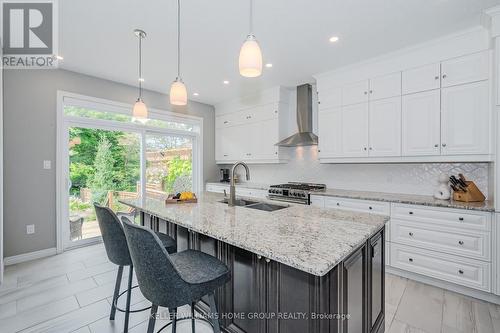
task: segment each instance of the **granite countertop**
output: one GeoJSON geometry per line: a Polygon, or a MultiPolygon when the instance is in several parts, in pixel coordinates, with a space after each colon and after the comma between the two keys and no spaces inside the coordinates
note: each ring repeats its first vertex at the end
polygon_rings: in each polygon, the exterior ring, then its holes
{"type": "Polygon", "coordinates": [[[432,196],[404,194],[378,192],[345,190],[337,189],[328,189],[324,192],[315,192],[314,195],[337,197],[356,199],[379,201],[407,204],[440,207],[464,209],[492,212],[494,211],[494,205],[493,201],[475,202],[462,202],[451,200],[441,200],[437,199],[432,196]]]}
{"type": "MultiPolygon", "coordinates": [[[[451,200],[440,200],[436,199],[432,196],[424,195],[418,195],[395,193],[390,193],[370,191],[365,191],[347,190],[330,188],[323,192],[314,192],[313,195],[337,197],[354,199],[380,201],[407,204],[440,207],[473,210],[490,212],[494,212],[494,202],[490,200],[487,200],[483,202],[470,202],[470,203],[451,200]]],[[[263,184],[243,183],[235,185],[238,187],[265,189],[263,184]]],[[[209,184],[216,184],[223,185],[226,183],[220,183],[210,182],[209,184]]]]}
{"type": "Polygon", "coordinates": [[[218,201],[224,199],[222,194],[204,192],[199,196],[197,204],[176,204],[166,205],[162,200],[148,199],[120,200],[125,204],[192,230],[281,263],[317,276],[323,276],[385,225],[389,217],[379,215],[318,208],[304,205],[290,205],[285,209],[268,212],[242,207],[230,207],[218,201]]]}

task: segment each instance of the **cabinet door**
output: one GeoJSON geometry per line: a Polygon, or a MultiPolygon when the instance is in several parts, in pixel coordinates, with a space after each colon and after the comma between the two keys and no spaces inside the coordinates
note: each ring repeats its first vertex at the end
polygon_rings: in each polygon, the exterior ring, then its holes
{"type": "Polygon", "coordinates": [[[247,133],[243,143],[242,141],[242,147],[249,147],[245,152],[246,156],[242,156],[244,160],[253,160],[251,159],[263,160],[278,159],[278,148],[275,144],[279,141],[279,122],[277,118],[275,119],[261,121],[246,125],[246,129],[242,134],[247,133]]]}
{"type": "Polygon", "coordinates": [[[440,155],[440,90],[432,90],[430,91],[403,96],[402,101],[402,155],[407,156],[440,155]]]}
{"type": "Polygon", "coordinates": [[[371,101],[369,107],[369,156],[401,156],[401,96],[387,99],[375,101],[371,101]]]}
{"type": "Polygon", "coordinates": [[[234,316],[228,319],[225,326],[231,331],[240,332],[256,332],[254,333],[265,332],[262,328],[262,321],[253,318],[249,318],[248,314],[259,314],[263,309],[261,304],[263,297],[263,291],[258,289],[259,286],[264,286],[261,260],[259,260],[255,254],[235,247],[231,247],[230,254],[231,282],[226,285],[225,292],[231,295],[225,298],[228,300],[220,313],[236,314],[243,313],[245,316],[234,316]]]}
{"type": "Polygon", "coordinates": [[[442,154],[447,155],[474,154],[489,154],[489,142],[490,110],[489,87],[488,80],[474,83],[456,86],[442,89],[442,115],[441,132],[442,154]]]}
{"type": "Polygon", "coordinates": [[[243,151],[245,151],[242,146],[243,142],[248,142],[247,138],[244,137],[246,132],[245,130],[245,126],[241,125],[240,126],[236,126],[221,128],[216,129],[216,160],[221,161],[232,161],[240,159],[243,157],[243,151]]]}
{"type": "Polygon", "coordinates": [[[342,87],[342,105],[349,105],[358,103],[367,102],[368,100],[369,82],[368,80],[360,81],[348,84],[342,87]]]}
{"type": "Polygon", "coordinates": [[[342,155],[342,146],[341,142],[342,138],[342,133],[341,108],[335,108],[318,112],[318,133],[319,141],[318,152],[320,158],[329,157],[337,157],[342,155]]]}
{"type": "Polygon", "coordinates": [[[333,108],[337,108],[341,106],[342,105],[341,101],[342,91],[340,88],[333,88],[335,89],[327,90],[321,90],[321,92],[318,91],[318,104],[319,104],[318,108],[320,111],[333,108]]]}
{"type": "Polygon", "coordinates": [[[342,157],[364,157],[368,156],[368,103],[362,103],[349,106],[343,107],[341,112],[342,136],[342,157]]]}
{"type": "Polygon", "coordinates": [[[449,60],[442,62],[442,87],[446,87],[483,80],[487,80],[489,77],[489,67],[490,60],[489,51],[486,51],[477,53],[449,60]]]}
{"type": "Polygon", "coordinates": [[[343,333],[360,333],[367,332],[366,313],[366,285],[365,281],[366,267],[366,245],[364,245],[352,254],[344,261],[343,268],[343,313],[351,315],[349,319],[343,322],[343,333]]]}
{"type": "Polygon", "coordinates": [[[370,305],[369,314],[370,332],[377,332],[379,326],[383,324],[384,318],[384,313],[385,297],[384,293],[385,289],[384,270],[385,265],[384,260],[384,241],[383,232],[380,233],[372,237],[370,241],[369,253],[368,257],[370,262],[369,269],[369,286],[370,298],[369,307],[370,305]]]}
{"type": "Polygon", "coordinates": [[[426,91],[440,88],[440,65],[441,64],[437,63],[424,66],[403,71],[402,74],[402,94],[408,94],[426,91]]]}
{"type": "Polygon", "coordinates": [[[370,85],[369,96],[370,100],[375,100],[382,99],[399,96],[401,95],[401,72],[391,74],[377,77],[370,79],[370,85]]]}

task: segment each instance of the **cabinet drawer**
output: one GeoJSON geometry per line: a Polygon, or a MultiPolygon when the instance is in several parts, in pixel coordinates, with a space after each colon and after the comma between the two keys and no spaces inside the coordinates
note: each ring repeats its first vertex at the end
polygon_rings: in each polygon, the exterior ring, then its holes
{"type": "Polygon", "coordinates": [[[206,191],[208,192],[223,193],[225,189],[228,194],[229,190],[229,186],[219,185],[211,184],[207,184],[206,187],[206,191]]]}
{"type": "Polygon", "coordinates": [[[475,232],[468,230],[461,232],[454,228],[440,227],[430,227],[429,226],[397,219],[391,220],[391,241],[398,243],[422,248],[431,250],[435,250],[451,254],[459,255],[482,260],[490,260],[491,236],[489,232],[475,232]]]}
{"type": "Polygon", "coordinates": [[[239,196],[255,198],[259,198],[263,199],[266,198],[267,194],[267,191],[265,190],[256,189],[244,188],[236,188],[236,195],[239,196]]]}
{"type": "Polygon", "coordinates": [[[427,208],[409,205],[393,204],[391,212],[391,218],[397,219],[401,219],[413,222],[425,223],[433,225],[445,226],[462,229],[471,229],[487,231],[491,231],[491,214],[483,212],[475,212],[457,209],[443,209],[427,208]]]}
{"type": "Polygon", "coordinates": [[[335,197],[325,197],[325,208],[334,208],[360,212],[380,214],[383,215],[390,215],[390,204],[385,202],[372,201],[352,199],[339,198],[335,197]]]}
{"type": "Polygon", "coordinates": [[[391,243],[391,266],[416,273],[477,289],[485,291],[490,291],[490,276],[491,264],[473,259],[466,259],[461,257],[400,245],[395,243],[391,243]]]}

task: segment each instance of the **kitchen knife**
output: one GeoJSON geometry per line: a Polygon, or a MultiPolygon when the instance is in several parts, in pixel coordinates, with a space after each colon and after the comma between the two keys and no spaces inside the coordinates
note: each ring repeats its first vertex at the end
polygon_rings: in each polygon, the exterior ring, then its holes
{"type": "Polygon", "coordinates": [[[458,179],[453,175],[449,177],[450,181],[454,186],[460,190],[458,191],[467,191],[467,187],[462,185],[458,179]]]}

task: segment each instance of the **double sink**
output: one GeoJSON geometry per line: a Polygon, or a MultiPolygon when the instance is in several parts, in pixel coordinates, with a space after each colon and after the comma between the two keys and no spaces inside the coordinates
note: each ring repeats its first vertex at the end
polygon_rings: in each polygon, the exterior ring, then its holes
{"type": "MultiPolygon", "coordinates": [[[[244,199],[236,199],[234,203],[235,206],[239,206],[247,208],[255,209],[263,211],[267,211],[270,212],[282,209],[289,207],[287,206],[277,205],[268,203],[255,201],[244,199]]],[[[223,203],[228,204],[229,199],[225,199],[219,202],[223,203]]]]}

